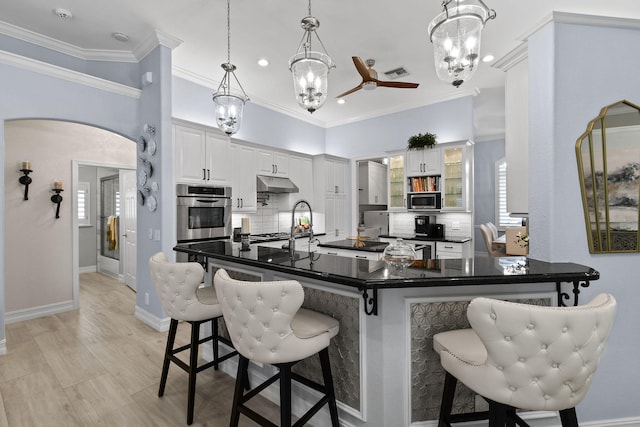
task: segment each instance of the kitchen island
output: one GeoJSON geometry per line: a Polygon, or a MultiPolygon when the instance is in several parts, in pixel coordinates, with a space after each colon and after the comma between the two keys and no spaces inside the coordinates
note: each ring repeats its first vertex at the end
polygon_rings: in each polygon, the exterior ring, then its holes
{"type": "MultiPolygon", "coordinates": [[[[305,306],[333,316],[340,321],[340,333],[331,343],[330,356],[335,378],[341,420],[347,425],[362,426],[408,426],[437,418],[444,375],[437,356],[431,349],[431,336],[445,330],[468,327],[465,314],[467,304],[473,297],[482,295],[537,304],[560,305],[576,303],[580,288],[599,278],[598,272],[588,267],[571,263],[549,263],[523,257],[420,260],[404,270],[391,269],[385,262],[297,251],[290,255],[287,250],[251,244],[249,251],[241,251],[239,245],[223,240],[179,245],[174,250],[186,253],[208,266],[210,276],[218,268],[224,268],[234,277],[244,280],[298,280],[305,289],[305,306]]],[[[456,405],[466,411],[475,411],[476,398],[467,390],[459,395],[456,405]]],[[[293,408],[301,412],[313,399],[303,389],[294,392],[298,398],[293,408]]],[[[300,371],[312,377],[319,371],[313,359],[296,366],[300,371]]],[[[254,367],[251,374],[261,378],[269,375],[268,367],[254,367]]],[[[320,413],[314,425],[328,425],[328,414],[320,413]]],[[[277,392],[267,393],[267,397],[277,402],[277,392]]],[[[235,370],[229,365],[223,369],[234,376],[235,370]]]]}

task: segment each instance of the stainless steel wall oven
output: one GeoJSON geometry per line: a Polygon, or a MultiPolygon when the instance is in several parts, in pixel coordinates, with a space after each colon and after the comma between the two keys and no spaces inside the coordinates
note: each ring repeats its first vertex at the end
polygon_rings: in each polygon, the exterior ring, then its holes
{"type": "Polygon", "coordinates": [[[202,186],[183,184],[177,184],[176,190],[177,198],[177,243],[211,239],[231,238],[232,233],[232,210],[231,187],[215,186],[202,186]]]}

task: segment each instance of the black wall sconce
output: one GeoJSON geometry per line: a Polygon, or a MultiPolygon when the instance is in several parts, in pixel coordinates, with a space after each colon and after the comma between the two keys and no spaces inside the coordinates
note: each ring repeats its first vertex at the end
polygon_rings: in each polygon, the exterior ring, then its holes
{"type": "Polygon", "coordinates": [[[31,167],[31,161],[23,161],[21,164],[21,168],[20,170],[24,175],[19,178],[19,183],[25,186],[24,193],[24,200],[28,200],[28,187],[32,182],[32,178],[27,175],[32,172],[31,167]]]}
{"type": "Polygon", "coordinates": [[[55,218],[57,219],[61,217],[59,215],[60,207],[60,203],[61,203],[63,199],[61,195],[59,194],[63,191],[62,186],[62,182],[57,180],[55,181],[54,182],[54,188],[51,190],[57,194],[52,195],[51,197],[51,201],[57,205],[55,218]]]}

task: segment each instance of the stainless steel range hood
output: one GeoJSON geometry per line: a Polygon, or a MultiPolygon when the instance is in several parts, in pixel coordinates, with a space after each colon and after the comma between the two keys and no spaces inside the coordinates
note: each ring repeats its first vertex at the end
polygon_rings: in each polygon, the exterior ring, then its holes
{"type": "Polygon", "coordinates": [[[299,192],[299,188],[288,178],[262,175],[257,175],[257,192],[276,193],[295,193],[299,192]]]}

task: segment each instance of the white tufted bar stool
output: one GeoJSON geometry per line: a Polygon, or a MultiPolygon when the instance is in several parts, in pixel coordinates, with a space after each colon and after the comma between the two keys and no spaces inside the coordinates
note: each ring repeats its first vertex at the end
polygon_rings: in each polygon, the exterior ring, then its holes
{"type": "Polygon", "coordinates": [[[215,274],[214,283],[231,340],[240,355],[230,425],[237,427],[241,413],[263,426],[277,426],[272,422],[245,406],[246,402],[276,381],[280,379],[280,427],[291,427],[291,379],[325,394],[314,406],[293,425],[302,426],[327,402],[333,427],[339,427],[338,417],[328,351],[331,338],[337,335],[339,328],[338,321],[323,314],[301,308],[304,298],[303,288],[298,281],[248,282],[232,279],[225,270],[219,269],[215,274]],[[280,370],[277,374],[245,394],[242,379],[248,376],[249,360],[275,366],[280,370]],[[324,385],[320,385],[291,371],[296,362],[319,353],[324,385]]]}
{"type": "Polygon", "coordinates": [[[468,305],[467,316],[472,329],[455,330],[436,334],[433,339],[434,350],[440,355],[441,363],[446,372],[443,396],[438,427],[450,426],[450,423],[489,418],[489,426],[528,426],[516,413],[516,409],[559,411],[562,427],[578,427],[575,406],[580,403],[588,391],[613,323],[616,309],[616,300],[610,294],[600,294],[586,305],[573,307],[547,307],[515,303],[485,298],[476,298],[468,305]],[[489,402],[489,413],[451,414],[455,389],[458,380],[489,402]]]}
{"type": "Polygon", "coordinates": [[[165,313],[171,318],[158,395],[163,396],[171,361],[189,374],[188,394],[187,423],[192,425],[195,400],[196,374],[213,366],[217,371],[219,363],[237,354],[237,352],[232,352],[220,357],[218,353],[218,343],[222,342],[230,346],[232,342],[218,335],[218,320],[223,314],[213,286],[203,286],[204,268],[198,262],[170,263],[164,253],[158,252],[150,258],[150,273],[165,313]],[[191,339],[189,344],[174,349],[177,328],[179,320],[187,322],[191,325],[191,339]],[[197,367],[199,345],[209,341],[213,341],[213,360],[197,367]],[[201,339],[199,333],[201,324],[211,321],[212,335],[201,339]],[[188,365],[175,355],[190,349],[188,365]]]}

